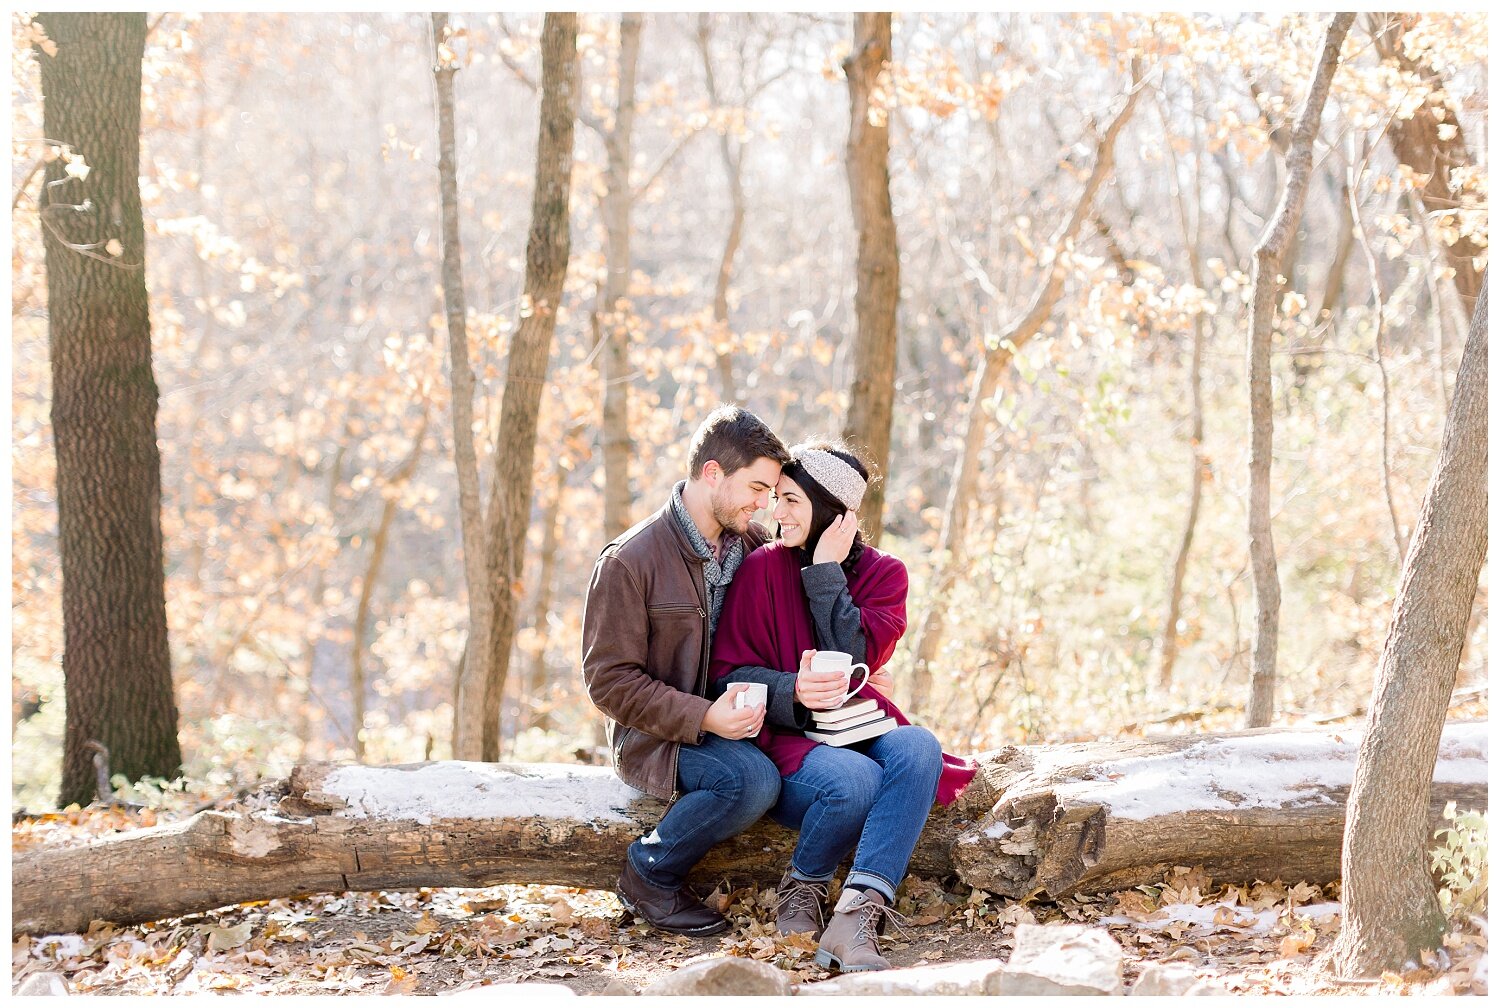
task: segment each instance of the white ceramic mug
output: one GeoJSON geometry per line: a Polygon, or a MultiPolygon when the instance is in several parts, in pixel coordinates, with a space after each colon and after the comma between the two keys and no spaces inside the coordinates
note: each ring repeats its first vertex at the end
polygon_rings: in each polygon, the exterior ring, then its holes
{"type": "Polygon", "coordinates": [[[733,705],[736,710],[758,706],[765,707],[768,696],[768,686],[764,683],[748,683],[743,690],[735,695],[733,705]]]}
{"type": "Polygon", "coordinates": [[[841,706],[857,693],[869,679],[870,669],[865,663],[853,663],[851,654],[835,651],[817,651],[812,660],[812,670],[819,673],[836,672],[841,673],[844,681],[844,695],[836,706],[841,706]],[[858,684],[851,688],[850,681],[856,668],[863,670],[863,675],[858,684]]]}

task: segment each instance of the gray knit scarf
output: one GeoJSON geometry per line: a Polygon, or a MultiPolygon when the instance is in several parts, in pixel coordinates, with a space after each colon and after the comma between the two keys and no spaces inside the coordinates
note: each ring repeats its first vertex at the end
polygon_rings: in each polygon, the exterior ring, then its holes
{"type": "Polygon", "coordinates": [[[744,555],[743,542],[740,536],[730,533],[731,541],[721,560],[715,559],[713,551],[697,527],[687,509],[682,496],[686,481],[681,481],[675,486],[671,501],[673,516],[688,538],[698,556],[706,559],[704,571],[709,604],[709,645],[717,625],[726,591],[744,555]]]}

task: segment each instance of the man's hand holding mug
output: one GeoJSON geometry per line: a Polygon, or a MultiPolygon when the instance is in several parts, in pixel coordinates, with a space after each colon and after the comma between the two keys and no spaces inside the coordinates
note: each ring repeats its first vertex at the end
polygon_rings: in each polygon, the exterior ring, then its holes
{"type": "Polygon", "coordinates": [[[732,683],[720,698],[712,704],[704,718],[701,727],[703,731],[712,733],[727,739],[740,739],[753,738],[759,734],[763,724],[765,714],[764,697],[758,705],[744,706],[736,700],[741,694],[752,692],[750,683],[732,683]]]}

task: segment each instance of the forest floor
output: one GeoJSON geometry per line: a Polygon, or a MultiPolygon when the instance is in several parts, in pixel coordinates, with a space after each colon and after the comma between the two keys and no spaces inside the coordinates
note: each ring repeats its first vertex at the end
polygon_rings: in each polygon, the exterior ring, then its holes
{"type": "MultiPolygon", "coordinates": [[[[632,993],[697,958],[729,954],[772,962],[797,983],[815,983],[831,975],[813,963],[815,943],[804,937],[779,938],[772,925],[770,889],[717,890],[705,897],[729,916],[735,927],[720,936],[694,939],[665,935],[627,917],[613,893],[553,886],[504,885],[487,888],[337,894],[249,903],[129,928],[97,924],[85,935],[22,936],[13,942],[12,988],[39,972],[59,973],[71,994],[178,994],[224,992],[291,994],[451,993],[497,982],[562,983],[579,994],[632,993]]],[[[1198,870],[1182,867],[1155,885],[1107,895],[1025,904],[953,884],[913,878],[904,883],[896,908],[908,918],[909,936],[885,935],[881,946],[895,967],[1008,957],[1017,924],[1074,922],[1105,927],[1125,947],[1127,986],[1148,963],[1177,962],[1237,993],[1302,995],[1483,994],[1487,991],[1487,935],[1483,920],[1471,921],[1448,935],[1444,952],[1417,969],[1364,984],[1334,983],[1313,964],[1339,929],[1338,887],[1275,882],[1243,886],[1218,886],[1198,870]]],[[[157,822],[153,812],[74,810],[14,824],[13,850],[51,842],[68,843],[157,822]]]]}

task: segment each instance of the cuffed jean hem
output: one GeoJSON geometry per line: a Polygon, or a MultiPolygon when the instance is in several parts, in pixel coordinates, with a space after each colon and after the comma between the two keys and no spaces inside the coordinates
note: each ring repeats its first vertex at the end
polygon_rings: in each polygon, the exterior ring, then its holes
{"type": "Polygon", "coordinates": [[[894,906],[896,900],[895,891],[900,881],[893,883],[880,876],[870,872],[861,870],[851,870],[845,879],[843,885],[845,889],[855,885],[874,890],[884,896],[889,906],[894,906]]]}
{"type": "Polygon", "coordinates": [[[834,877],[834,873],[830,873],[822,877],[816,877],[807,873],[802,872],[793,865],[790,869],[790,874],[792,878],[800,881],[823,884],[829,882],[834,877]]]}
{"type": "Polygon", "coordinates": [[[637,856],[637,849],[642,842],[640,838],[626,849],[626,859],[634,870],[636,875],[649,887],[665,893],[674,893],[679,886],[665,885],[653,877],[656,873],[651,865],[642,863],[641,858],[637,856]]]}

